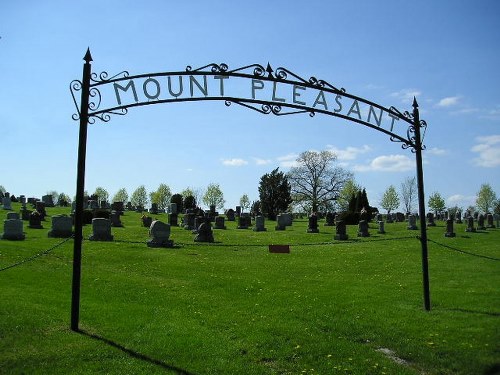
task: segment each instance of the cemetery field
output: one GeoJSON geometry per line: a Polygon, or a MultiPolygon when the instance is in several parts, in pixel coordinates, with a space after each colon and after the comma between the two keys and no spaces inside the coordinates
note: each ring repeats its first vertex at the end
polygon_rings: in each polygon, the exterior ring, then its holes
{"type": "MultiPolygon", "coordinates": [[[[423,310],[422,276],[419,231],[408,231],[406,223],[385,224],[386,234],[377,234],[377,224],[370,223],[370,238],[357,238],[357,227],[348,226],[349,241],[334,241],[335,228],[319,223],[320,233],[306,233],[307,219],[297,220],[284,231],[274,231],[275,222],[266,221],[266,232],[236,229],[236,222],[226,222],[227,230],[214,230],[215,244],[194,243],[194,233],[175,226],[170,234],[176,248],[147,248],[148,229],[142,226],[139,213],[126,211],[122,219],[124,228],[112,228],[113,242],[83,241],[80,325],[81,333],[70,331],[70,313],[73,241],[48,237],[52,215],[69,212],[70,208],[47,208],[48,217],[43,223],[44,229],[32,229],[24,222],[25,241],[0,241],[0,374],[151,374],[155,373],[194,374],[500,374],[500,228],[466,233],[464,224],[455,224],[456,238],[444,238],[445,222],[428,229],[430,284],[432,311],[423,310]],[[268,244],[290,244],[291,254],[269,254],[268,244]],[[23,261],[41,252],[46,252],[30,261],[23,261]]],[[[91,225],[84,227],[84,239],[91,235],[91,225]]],[[[166,222],[166,214],[150,216],[166,222]]],[[[0,210],[1,223],[8,211],[0,210]]],[[[13,203],[13,211],[20,211],[20,205],[13,203]]]]}

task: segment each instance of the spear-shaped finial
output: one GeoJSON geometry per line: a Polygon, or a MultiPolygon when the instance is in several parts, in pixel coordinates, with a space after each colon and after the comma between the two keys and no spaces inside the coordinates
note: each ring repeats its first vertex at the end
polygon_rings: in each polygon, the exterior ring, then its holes
{"type": "Polygon", "coordinates": [[[88,48],[86,53],[84,57],[84,61],[87,63],[91,63],[89,62],[93,61],[92,58],[90,51],[90,49],[88,48]]]}
{"type": "Polygon", "coordinates": [[[273,78],[273,69],[271,67],[269,62],[268,62],[266,70],[269,74],[269,77],[272,78],[273,78]]]}
{"type": "Polygon", "coordinates": [[[412,103],[413,108],[418,108],[419,106],[417,102],[416,98],[414,95],[413,105],[412,103]]]}

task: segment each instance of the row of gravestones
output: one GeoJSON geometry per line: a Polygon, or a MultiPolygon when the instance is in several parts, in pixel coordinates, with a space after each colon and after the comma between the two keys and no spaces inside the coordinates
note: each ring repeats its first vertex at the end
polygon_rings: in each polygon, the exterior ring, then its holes
{"type": "MultiPolygon", "coordinates": [[[[24,221],[20,218],[19,213],[11,212],[7,214],[7,218],[4,222],[4,230],[1,236],[2,239],[13,240],[25,240],[25,235],[23,229],[24,221]]],[[[51,229],[48,233],[48,237],[66,238],[71,237],[73,233],[72,229],[73,221],[71,217],[66,215],[56,215],[52,217],[52,225],[51,229]]],[[[30,218],[28,227],[34,229],[43,229],[41,222],[40,216],[36,210],[30,216],[30,218]]]]}

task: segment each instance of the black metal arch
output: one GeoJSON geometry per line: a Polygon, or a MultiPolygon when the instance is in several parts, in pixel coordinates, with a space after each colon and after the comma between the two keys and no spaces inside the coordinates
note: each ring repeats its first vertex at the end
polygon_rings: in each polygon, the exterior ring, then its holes
{"type": "Polygon", "coordinates": [[[131,76],[126,70],[110,77],[105,71],[98,75],[91,72],[91,56],[89,48],[84,58],[83,79],[70,82],[70,89],[77,111],[71,118],[80,122],[75,220],[72,297],[71,329],[78,331],[79,317],[83,212],[87,127],[98,119],[104,122],[110,121],[112,115],[126,115],[129,108],[165,103],[207,101],[223,101],[227,107],[236,104],[263,114],[273,114],[277,116],[307,113],[313,118],[317,113],[333,116],[360,124],[388,135],[391,141],[401,143],[403,149],[410,148],[416,156],[420,224],[421,228],[422,265],[425,309],[430,310],[427,239],[426,228],[422,162],[423,138],[421,129],[426,130],[427,126],[426,121],[420,120],[418,105],[414,97],[412,112],[401,112],[393,106],[388,108],[360,97],[347,93],[344,88],[338,88],[324,80],[313,77],[305,79],[282,66],[274,70],[268,62],[266,67],[257,63],[230,70],[227,64],[210,64],[194,69],[188,65],[184,71],[152,73],[131,76]],[[224,81],[231,78],[250,83],[252,96],[225,94],[224,81]],[[257,98],[256,90],[263,90],[266,84],[272,84],[272,99],[257,98]],[[292,99],[280,97],[276,94],[278,85],[292,89],[292,99]],[[209,93],[207,77],[219,81],[219,94],[209,93]],[[312,105],[298,99],[307,91],[315,93],[316,99],[312,105]],[[182,95],[182,84],[184,77],[188,77],[190,85],[190,95],[182,95]],[[172,77],[179,77],[179,91],[174,93],[170,85],[172,77]],[[168,79],[168,94],[161,95],[161,79],[168,79]],[[325,95],[331,96],[338,107],[329,110],[325,95]],[[130,89],[133,100],[123,103],[120,93],[127,93],[130,89]],[[350,111],[344,111],[340,101],[346,98],[351,102],[350,111]],[[400,119],[408,127],[397,132],[393,128],[400,119]],[[136,82],[142,82],[142,101],[137,93],[136,82]],[[360,104],[369,111],[363,120],[360,104]],[[110,92],[115,94],[116,103],[111,100],[110,92]],[[389,128],[387,121],[382,124],[383,115],[391,124],[389,128]],[[77,102],[77,92],[80,92],[80,107],[77,102]],[[147,87],[152,84],[155,91],[151,92],[147,87]],[[195,89],[203,95],[194,95],[195,89]],[[200,84],[199,78],[204,79],[200,84]]]}

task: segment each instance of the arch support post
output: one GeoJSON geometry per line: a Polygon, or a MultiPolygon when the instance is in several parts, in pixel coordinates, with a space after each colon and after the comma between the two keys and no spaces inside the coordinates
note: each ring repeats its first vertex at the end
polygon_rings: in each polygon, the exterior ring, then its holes
{"type": "Polygon", "coordinates": [[[84,58],[85,63],[83,67],[80,113],[79,142],[78,150],[77,173],[76,205],[75,210],[75,226],[73,260],[72,291],[71,312],[71,330],[79,332],[80,295],[81,275],[82,244],[83,240],[83,208],[85,177],[86,148],[87,140],[87,130],[89,115],[89,103],[91,70],[91,63],[92,59],[89,48],[84,58]]]}
{"type": "Polygon", "coordinates": [[[428,247],[425,206],[425,200],[423,176],[422,146],[421,131],[421,124],[419,116],[418,104],[415,97],[413,103],[413,125],[415,136],[416,171],[417,175],[417,188],[418,192],[419,214],[421,235],[420,235],[422,259],[423,292],[424,300],[424,306],[425,310],[430,311],[431,307],[430,298],[429,271],[428,262],[428,247]]]}

